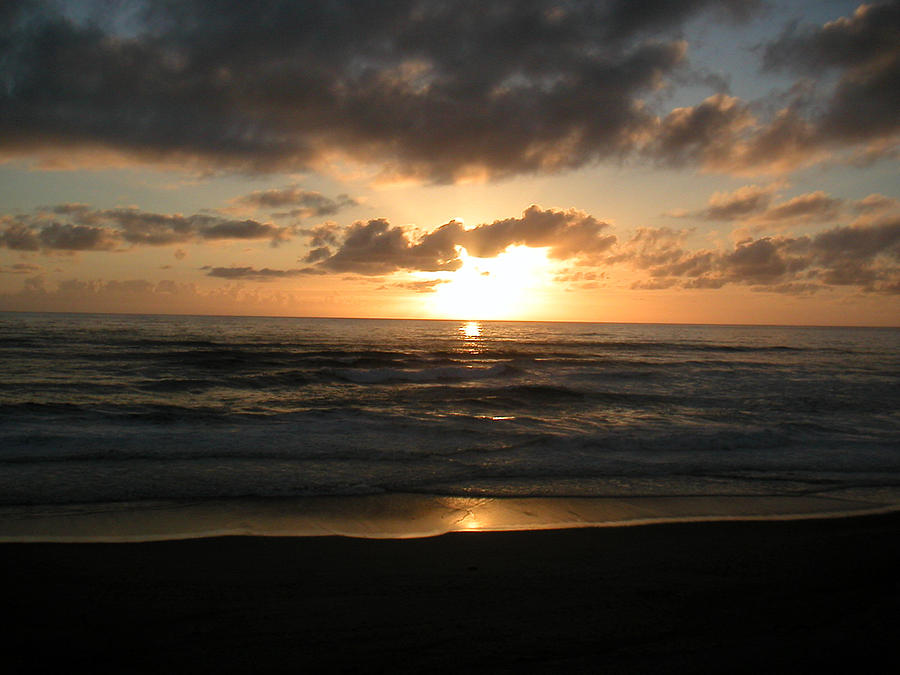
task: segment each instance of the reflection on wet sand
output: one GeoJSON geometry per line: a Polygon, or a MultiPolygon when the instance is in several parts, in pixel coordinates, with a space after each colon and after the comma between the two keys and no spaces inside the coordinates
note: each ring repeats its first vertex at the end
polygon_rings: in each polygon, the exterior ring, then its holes
{"type": "Polygon", "coordinates": [[[892,511],[897,503],[822,495],[798,497],[664,497],[638,498],[475,498],[404,494],[278,499],[249,499],[191,502],[127,503],[49,507],[6,507],[0,510],[0,541],[146,541],[232,535],[288,536],[315,536],[336,535],[367,538],[408,538],[434,536],[450,532],[471,532],[558,529],[580,527],[630,525],[672,521],[771,519],[790,519],[892,511]]]}

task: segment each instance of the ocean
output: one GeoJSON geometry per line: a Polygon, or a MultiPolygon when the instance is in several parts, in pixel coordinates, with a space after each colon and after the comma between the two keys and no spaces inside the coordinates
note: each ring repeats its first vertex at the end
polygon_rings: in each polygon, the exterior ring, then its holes
{"type": "Polygon", "coordinates": [[[0,503],[6,515],[118,505],[201,504],[377,495],[430,495],[479,503],[500,498],[723,499],[814,497],[883,505],[900,504],[900,329],[874,328],[668,325],[0,313],[0,503]]]}

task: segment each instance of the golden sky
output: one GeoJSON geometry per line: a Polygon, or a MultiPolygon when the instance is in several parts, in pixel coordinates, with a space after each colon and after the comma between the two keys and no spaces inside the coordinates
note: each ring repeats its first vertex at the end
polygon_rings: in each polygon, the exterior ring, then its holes
{"type": "Polygon", "coordinates": [[[192,3],[12,2],[0,19],[0,310],[648,322],[897,325],[900,321],[900,194],[898,190],[900,3],[729,0],[668,3],[635,1],[561,2],[238,3],[227,9],[192,3]]]}

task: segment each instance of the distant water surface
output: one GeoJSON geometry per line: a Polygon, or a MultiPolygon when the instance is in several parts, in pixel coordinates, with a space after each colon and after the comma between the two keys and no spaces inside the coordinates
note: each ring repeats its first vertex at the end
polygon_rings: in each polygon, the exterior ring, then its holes
{"type": "Polygon", "coordinates": [[[900,491],[900,330],[881,328],[822,328],[643,325],[37,314],[0,314],[0,503],[8,505],[63,504],[151,500],[424,493],[457,496],[598,496],[874,494],[900,491]]]}

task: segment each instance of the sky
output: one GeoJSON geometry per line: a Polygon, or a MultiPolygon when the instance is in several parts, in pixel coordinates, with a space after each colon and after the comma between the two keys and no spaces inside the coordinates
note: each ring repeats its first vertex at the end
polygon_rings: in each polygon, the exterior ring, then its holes
{"type": "Polygon", "coordinates": [[[250,315],[756,324],[900,325],[900,2],[865,4],[832,0],[607,0],[242,2],[96,0],[47,2],[14,0],[0,4],[0,310],[250,315]]]}

